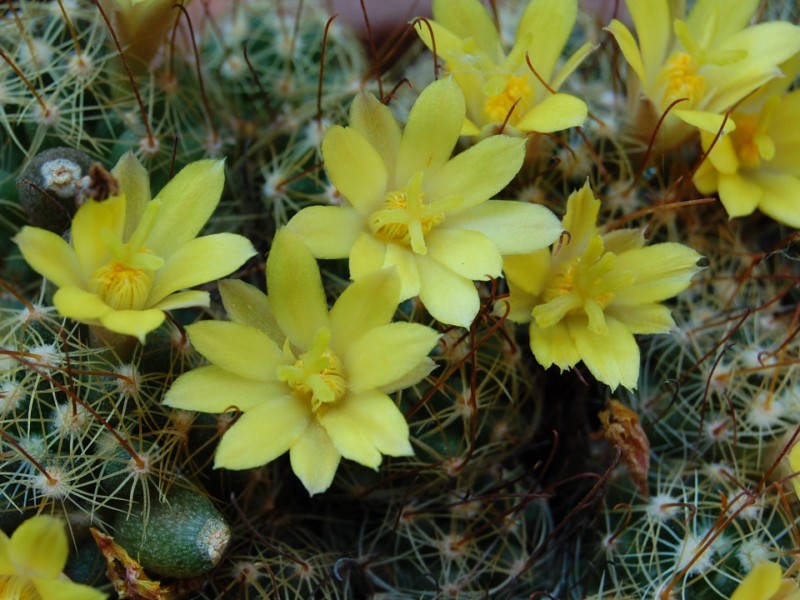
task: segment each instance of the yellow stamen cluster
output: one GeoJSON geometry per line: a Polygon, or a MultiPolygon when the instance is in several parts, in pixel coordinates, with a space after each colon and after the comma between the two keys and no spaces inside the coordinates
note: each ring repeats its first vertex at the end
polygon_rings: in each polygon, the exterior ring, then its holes
{"type": "Polygon", "coordinates": [[[112,260],[95,272],[89,283],[89,290],[97,295],[110,307],[116,310],[140,310],[145,307],[153,282],[153,271],[146,269],[134,267],[118,260],[112,260]]]}
{"type": "Polygon", "coordinates": [[[502,90],[497,94],[486,99],[484,103],[484,112],[487,118],[494,123],[504,123],[507,118],[510,125],[515,125],[524,113],[523,106],[518,106],[511,112],[513,106],[519,100],[521,104],[525,104],[527,99],[531,96],[532,91],[528,83],[528,77],[509,75],[502,90]]]}
{"type": "MultiPolygon", "coordinates": [[[[342,361],[329,348],[331,333],[327,328],[322,328],[317,334],[308,351],[296,358],[294,365],[281,367],[278,372],[279,379],[286,382],[294,394],[299,398],[310,403],[313,411],[317,414],[324,405],[333,403],[342,398],[346,392],[347,384],[342,361]]],[[[284,348],[284,353],[291,354],[287,339],[287,344],[284,348]]]]}
{"type": "Polygon", "coordinates": [[[410,248],[417,254],[425,254],[427,250],[425,243],[424,236],[444,220],[444,214],[434,205],[425,203],[425,196],[421,189],[422,173],[417,173],[406,188],[388,193],[383,201],[383,208],[373,213],[369,220],[370,227],[375,236],[383,241],[403,245],[410,248]]]}
{"type": "Polygon", "coordinates": [[[737,114],[736,119],[736,128],[731,134],[731,139],[742,167],[750,169],[755,169],[759,167],[761,160],[761,153],[756,140],[758,120],[758,115],[751,115],[737,114]]]}
{"type": "Polygon", "coordinates": [[[704,77],[698,74],[700,66],[691,55],[685,52],[679,52],[668,61],[662,73],[666,81],[666,89],[664,97],[664,109],[671,103],[678,99],[687,98],[688,102],[682,103],[681,108],[693,108],[706,91],[706,82],[704,77]]]}

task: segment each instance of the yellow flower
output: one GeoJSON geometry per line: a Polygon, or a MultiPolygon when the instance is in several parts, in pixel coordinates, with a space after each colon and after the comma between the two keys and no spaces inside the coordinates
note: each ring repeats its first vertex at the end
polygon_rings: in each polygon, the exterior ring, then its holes
{"type": "Polygon", "coordinates": [[[126,57],[135,70],[142,70],[148,65],[164,42],[180,13],[174,8],[175,4],[187,5],[189,0],[108,0],[100,0],[106,13],[112,20],[115,32],[122,45],[126,57]]]}
{"type": "Polygon", "coordinates": [[[730,600],[800,600],[800,593],[797,582],[790,579],[784,579],[781,568],[778,564],[770,562],[763,562],[756,565],[733,592],[730,600]]]}
{"type": "Polygon", "coordinates": [[[508,126],[519,131],[534,132],[554,132],[582,124],[587,116],[587,104],[574,96],[556,92],[593,47],[589,42],[577,50],[560,69],[556,69],[558,61],[574,26],[577,15],[577,0],[531,0],[520,20],[514,44],[509,53],[505,55],[497,30],[486,10],[478,0],[433,0],[433,20],[416,24],[417,33],[430,50],[435,48],[438,57],[444,60],[466,97],[467,117],[463,124],[463,135],[485,135],[508,120],[508,126]],[[536,72],[546,86],[536,76],[527,64],[526,53],[536,72]]]}
{"type": "Polygon", "coordinates": [[[146,334],[159,326],[165,318],[164,311],[191,306],[209,306],[209,293],[201,291],[178,291],[226,276],[256,253],[251,243],[241,236],[227,233],[196,237],[218,204],[224,181],[223,162],[207,160],[195,162],[182,169],[152,201],[147,172],[132,154],[126,154],[113,171],[120,184],[121,194],[101,202],[88,201],[79,208],[72,223],[70,244],[54,233],[34,227],[24,227],[15,239],[25,259],[31,267],[59,287],[52,300],[61,315],[92,325],[100,325],[113,332],[137,337],[143,342],[146,334]]]}
{"type": "Polygon", "coordinates": [[[31,518],[19,525],[10,538],[0,530],[0,597],[6,599],[29,600],[65,600],[70,599],[93,600],[103,600],[107,595],[88,586],[72,582],[62,572],[68,559],[68,542],[64,524],[58,519],[49,516],[40,515],[31,518]]]}
{"type": "MultiPolygon", "coordinates": [[[[797,125],[800,121],[800,90],[781,96],[773,96],[748,105],[741,110],[733,113],[732,118],[736,123],[736,130],[718,138],[706,159],[698,170],[693,180],[699,191],[705,194],[718,193],[721,201],[730,217],[746,216],[758,209],[778,221],[795,228],[800,228],[800,136],[797,125]]],[[[717,132],[701,131],[701,142],[705,151],[710,148],[717,132]]]]}
{"type": "Polygon", "coordinates": [[[432,316],[444,323],[468,327],[481,306],[473,281],[501,276],[502,254],[529,252],[553,243],[562,230],[557,218],[545,207],[511,201],[487,201],[504,188],[518,172],[524,157],[524,140],[501,135],[488,138],[450,159],[464,118],[464,97],[456,84],[448,78],[433,83],[422,92],[412,109],[403,132],[387,107],[371,96],[359,95],[352,104],[349,127],[332,126],[323,139],[322,152],[330,179],[352,206],[319,206],[302,209],[286,226],[299,234],[318,258],[349,258],[350,276],[356,281],[385,267],[395,267],[401,279],[401,301],[418,295],[432,316]]]}
{"type": "Polygon", "coordinates": [[[668,149],[678,144],[693,133],[692,125],[715,131],[720,129],[724,112],[769,80],[783,76],[778,66],[800,51],[800,28],[787,22],[771,22],[748,26],[749,22],[759,5],[759,0],[698,0],[687,16],[683,1],[659,0],[628,0],[628,6],[638,38],[638,43],[625,25],[614,19],[607,29],[615,38],[632,72],[629,82],[628,99],[632,105],[631,127],[647,138],[652,134],[657,120],[675,100],[685,99],[672,110],[660,129],[656,142],[659,148],[668,149]]]}
{"type": "Polygon", "coordinates": [[[530,344],[536,360],[546,368],[554,364],[564,371],[581,361],[597,379],[615,389],[620,384],[629,389],[635,389],[638,378],[640,356],[634,334],[664,333],[675,327],[669,309],[659,303],[684,290],[697,270],[696,263],[700,256],[690,248],[676,243],[663,243],[645,247],[641,230],[622,230],[601,234],[596,225],[600,203],[593,195],[588,183],[569,197],[563,224],[569,237],[550,254],[546,250],[524,255],[505,257],[504,266],[510,290],[510,319],[522,322],[530,321],[530,344]]]}
{"type": "Polygon", "coordinates": [[[302,241],[284,229],[276,235],[267,262],[268,297],[253,287],[235,280],[219,284],[230,322],[202,321],[186,328],[193,346],[213,364],[180,376],[166,395],[165,404],[183,409],[217,413],[237,408],[243,413],[222,438],[215,456],[215,467],[246,469],[264,465],[289,450],[292,469],[312,496],[329,488],[341,456],[377,470],[383,455],[398,456],[413,455],[406,420],[387,393],[415,384],[431,371],[434,363],[426,356],[438,341],[438,334],[428,327],[410,323],[391,323],[399,298],[399,281],[393,271],[381,270],[348,286],[329,312],[316,260],[302,241]]]}

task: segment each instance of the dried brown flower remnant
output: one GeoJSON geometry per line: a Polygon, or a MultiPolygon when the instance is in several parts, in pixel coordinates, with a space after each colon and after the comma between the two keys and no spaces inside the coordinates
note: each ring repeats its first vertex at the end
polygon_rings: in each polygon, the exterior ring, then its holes
{"type": "Polygon", "coordinates": [[[631,479],[643,496],[649,496],[647,478],[650,462],[650,443],[635,412],[618,401],[613,399],[609,402],[609,408],[600,412],[598,416],[603,426],[603,435],[615,448],[619,449],[631,479]]]}

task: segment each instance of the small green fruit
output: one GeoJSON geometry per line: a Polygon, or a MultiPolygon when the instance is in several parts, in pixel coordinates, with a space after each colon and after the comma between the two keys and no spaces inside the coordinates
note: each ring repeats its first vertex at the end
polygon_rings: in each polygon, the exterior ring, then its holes
{"type": "Polygon", "coordinates": [[[161,576],[179,578],[198,577],[218,564],[230,539],[230,529],[223,516],[206,497],[196,490],[174,486],[168,492],[164,503],[154,499],[147,517],[140,514],[120,515],[115,523],[115,542],[121,546],[148,571],[161,576]]]}

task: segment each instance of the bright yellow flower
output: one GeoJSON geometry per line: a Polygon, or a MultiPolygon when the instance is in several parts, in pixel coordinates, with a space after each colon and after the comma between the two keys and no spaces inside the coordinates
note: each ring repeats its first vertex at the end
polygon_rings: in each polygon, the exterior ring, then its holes
{"type": "Polygon", "coordinates": [[[110,0],[101,0],[104,9],[113,23],[114,29],[130,65],[139,71],[147,66],[161,47],[166,39],[180,13],[174,8],[175,4],[187,5],[190,0],[110,0]]]}
{"type": "Polygon", "coordinates": [[[559,70],[557,64],[573,28],[577,15],[577,0],[531,0],[520,20],[513,47],[506,56],[494,23],[479,0],[433,0],[433,20],[416,25],[417,33],[429,49],[435,49],[439,58],[444,60],[466,97],[467,114],[462,133],[466,135],[489,134],[508,119],[508,128],[528,132],[554,132],[582,124],[587,116],[587,104],[574,96],[556,92],[593,47],[589,43],[583,44],[559,70]],[[536,76],[527,64],[526,53],[536,72],[547,87],[536,76]]]}
{"type": "Polygon", "coordinates": [[[796,581],[789,579],[784,579],[781,568],[778,564],[770,562],[756,564],[733,593],[730,600],[800,600],[800,592],[796,581]]]}
{"type": "MultiPolygon", "coordinates": [[[[708,194],[718,192],[721,201],[730,217],[746,216],[758,209],[778,221],[795,228],[800,227],[800,112],[800,90],[781,96],[774,96],[749,104],[731,115],[736,124],[736,130],[718,138],[710,153],[697,172],[693,181],[701,193],[708,194]]],[[[710,148],[717,132],[701,131],[701,142],[705,151],[710,148]]]]}
{"type": "Polygon", "coordinates": [[[693,133],[692,125],[715,131],[721,127],[723,113],[769,80],[783,76],[779,66],[800,50],[800,28],[787,22],[776,22],[748,25],[759,4],[759,0],[698,0],[687,16],[684,0],[628,0],[628,6],[638,38],[638,43],[625,25],[614,19],[607,29],[615,38],[632,72],[629,81],[628,99],[632,106],[631,127],[646,138],[650,138],[658,119],[674,101],[684,98],[668,115],[661,128],[656,141],[659,148],[668,149],[678,144],[693,133]]]}
{"type": "Polygon", "coordinates": [[[70,243],[52,232],[33,227],[24,227],[15,239],[25,259],[32,268],[59,287],[53,298],[53,303],[61,315],[92,325],[100,325],[113,332],[137,337],[143,342],[146,334],[159,326],[165,318],[164,311],[191,306],[209,306],[209,295],[203,291],[178,291],[225,277],[256,253],[252,244],[242,236],[226,233],[196,237],[218,204],[224,183],[223,162],[207,160],[195,162],[182,169],[152,201],[147,172],[132,154],[125,154],[113,171],[120,184],[120,195],[101,202],[88,201],[79,208],[72,223],[70,243]]]}
{"type": "Polygon", "coordinates": [[[546,368],[554,364],[563,370],[573,367],[581,360],[596,378],[614,389],[620,384],[629,389],[635,389],[638,378],[640,356],[634,334],[666,333],[675,325],[668,308],[659,303],[684,290],[697,270],[696,263],[700,256],[690,248],[676,243],[663,243],[644,248],[644,238],[640,230],[622,230],[601,234],[596,225],[600,203],[593,195],[588,183],[569,197],[563,224],[569,236],[549,254],[546,250],[524,255],[505,257],[504,266],[511,293],[509,300],[511,320],[530,323],[530,344],[536,360],[546,368]]]}
{"type": "Polygon", "coordinates": [[[180,376],[166,395],[165,404],[178,408],[217,413],[237,408],[244,412],[223,436],[216,453],[215,466],[242,470],[264,465],[289,450],[292,469],[312,496],[329,488],[342,456],[376,470],[384,455],[397,456],[413,455],[406,420],[387,393],[415,384],[431,371],[434,363],[426,356],[438,341],[438,333],[420,324],[390,322],[398,306],[400,284],[394,271],[381,270],[350,285],[328,311],[319,270],[310,250],[294,235],[282,229],[275,237],[267,262],[268,297],[251,286],[232,280],[219,284],[230,322],[204,321],[186,327],[193,346],[213,364],[180,376]]]}
{"type": "Polygon", "coordinates": [[[323,139],[322,150],[329,177],[351,206],[320,206],[304,208],[286,226],[299,234],[318,258],[349,258],[350,276],[356,281],[385,267],[395,267],[401,279],[401,301],[418,295],[432,316],[444,323],[468,327],[480,309],[479,297],[473,282],[501,276],[503,254],[529,252],[553,243],[562,230],[557,218],[545,207],[517,202],[488,200],[510,182],[520,168],[525,154],[524,140],[501,135],[490,137],[451,159],[464,117],[464,97],[457,85],[449,78],[434,82],[422,92],[411,110],[406,128],[402,132],[389,109],[372,96],[359,95],[352,104],[349,127],[332,126],[323,139]]]}
{"type": "Polygon", "coordinates": [[[57,519],[49,516],[40,515],[31,518],[19,525],[10,538],[0,530],[0,598],[14,600],[102,600],[108,596],[88,586],[72,582],[62,572],[67,562],[69,548],[64,523],[57,519]]]}

